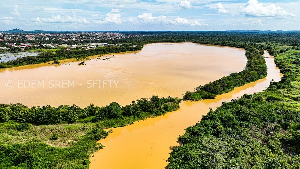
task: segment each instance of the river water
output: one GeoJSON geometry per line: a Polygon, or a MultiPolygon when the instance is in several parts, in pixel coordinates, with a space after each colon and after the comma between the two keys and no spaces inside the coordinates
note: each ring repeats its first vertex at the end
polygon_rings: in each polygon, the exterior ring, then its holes
{"type": "Polygon", "coordinates": [[[112,102],[117,102],[123,105],[129,104],[136,99],[145,98],[149,98],[153,95],[158,95],[161,97],[182,97],[187,90],[192,90],[199,85],[213,81],[234,72],[238,72],[242,70],[246,64],[245,51],[240,49],[226,47],[206,46],[190,43],[180,43],[176,44],[164,43],[146,45],[141,51],[137,52],[121,54],[113,54],[100,58],[95,57],[88,61],[84,61],[86,65],[79,66],[77,61],[71,60],[64,61],[61,65],[42,64],[25,66],[14,68],[0,70],[0,103],[20,103],[30,106],[40,106],[45,105],[58,106],[63,104],[70,105],[75,104],[81,107],[87,106],[91,103],[100,106],[105,106],[112,102]]]}
{"type": "MultiPolygon", "coordinates": [[[[267,88],[272,80],[279,81],[281,78],[280,70],[276,66],[274,62],[274,58],[267,53],[265,53],[265,58],[268,69],[268,73],[267,77],[252,83],[236,88],[231,92],[217,96],[216,99],[205,100],[197,102],[193,102],[187,101],[180,104],[181,108],[177,111],[172,112],[160,117],[152,118],[142,121],[137,122],[132,125],[127,126],[114,129],[113,130],[106,139],[98,141],[105,146],[104,149],[97,151],[90,159],[91,163],[89,168],[94,169],[98,168],[109,169],[163,169],[167,164],[167,160],[172,146],[178,146],[177,140],[178,136],[184,134],[184,129],[195,124],[201,120],[202,116],[207,114],[210,108],[214,109],[222,104],[222,102],[228,102],[233,99],[240,97],[245,94],[251,94],[262,91],[267,88]]],[[[224,53],[220,53],[221,56],[224,53]]]]}
{"type": "MultiPolygon", "coordinates": [[[[134,100],[142,98],[149,98],[153,95],[164,97],[170,96],[181,98],[186,91],[192,91],[196,87],[218,79],[231,73],[243,70],[247,62],[244,50],[235,48],[201,45],[190,43],[159,43],[146,45],[141,51],[129,53],[107,55],[100,58],[96,56],[85,62],[86,65],[79,66],[77,61],[71,60],[63,61],[61,65],[40,64],[0,70],[0,103],[21,103],[28,106],[40,106],[45,105],[58,106],[64,104],[70,105],[75,104],[82,107],[92,104],[103,106],[115,101],[123,105],[129,104],[134,100]]],[[[267,55],[268,77],[264,79],[240,87],[229,93],[218,96],[216,99],[197,102],[182,102],[178,111],[171,112],[166,115],[137,122],[132,125],[115,129],[106,139],[100,141],[106,148],[95,153],[91,158],[90,168],[118,169],[135,168],[142,169],[153,168],[157,169],[164,168],[167,164],[166,160],[169,156],[171,146],[177,146],[177,136],[184,134],[184,129],[198,122],[208,112],[209,108],[215,108],[223,102],[239,97],[245,93],[251,94],[266,89],[272,79],[276,81],[280,79],[279,71],[276,67],[272,58],[267,55]]]]}

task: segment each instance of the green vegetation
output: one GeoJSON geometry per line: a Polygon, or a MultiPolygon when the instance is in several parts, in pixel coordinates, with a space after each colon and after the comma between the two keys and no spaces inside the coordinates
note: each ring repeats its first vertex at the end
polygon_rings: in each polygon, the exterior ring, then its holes
{"type": "MultiPolygon", "coordinates": [[[[240,99],[224,104],[215,111],[210,111],[208,115],[203,117],[202,121],[187,129],[186,134],[179,138],[181,146],[174,148],[170,158],[168,168],[248,168],[252,167],[261,168],[300,168],[300,162],[299,149],[300,133],[300,91],[299,65],[300,51],[300,33],[291,32],[283,33],[247,32],[243,33],[239,32],[135,32],[136,36],[124,39],[109,40],[106,42],[124,45],[116,46],[99,47],[93,50],[85,50],[79,49],[67,50],[63,48],[56,50],[45,50],[37,57],[27,57],[5,63],[0,63],[0,68],[48,62],[71,58],[83,59],[92,55],[140,50],[144,44],[162,42],[188,42],[245,48],[248,61],[245,70],[239,73],[235,73],[203,86],[196,87],[196,92],[187,92],[183,99],[199,100],[206,98],[213,98],[217,95],[232,90],[233,88],[266,76],[266,67],[262,55],[264,50],[268,50],[270,54],[276,56],[276,62],[284,75],[280,83],[272,83],[266,91],[253,95],[245,95],[240,99]]],[[[179,108],[180,99],[174,98],[159,98],[155,96],[150,99],[141,99],[129,105],[123,107],[114,102],[104,108],[91,105],[85,108],[64,105],[57,107],[46,106],[29,108],[20,104],[0,105],[0,168],[88,168],[89,156],[95,151],[103,147],[95,142],[107,136],[108,132],[103,129],[124,126],[138,120],[161,115],[179,108]]]]}
{"type": "Polygon", "coordinates": [[[9,61],[4,63],[0,62],[0,68],[7,68],[20,66],[27,65],[43,63],[54,61],[54,64],[59,64],[59,60],[69,59],[73,58],[80,59],[84,59],[90,56],[96,55],[100,55],[112,53],[117,53],[130,51],[134,51],[141,50],[143,46],[144,45],[140,45],[124,44],[125,45],[111,46],[98,47],[95,49],[88,50],[84,49],[74,49],[70,50],[66,48],[60,48],[60,50],[44,50],[37,56],[30,56],[16,59],[16,60],[9,61]]]}
{"type": "Polygon", "coordinates": [[[141,99],[133,102],[130,105],[122,106],[114,102],[105,107],[100,107],[92,105],[85,108],[80,108],[75,105],[71,106],[64,105],[56,108],[51,106],[35,107],[30,108],[20,104],[0,105],[0,129],[1,133],[0,142],[0,168],[10,168],[14,167],[21,168],[88,168],[90,154],[103,147],[95,142],[105,137],[109,134],[104,129],[123,126],[131,124],[135,121],[157,116],[162,115],[168,112],[178,110],[181,99],[168,97],[169,98],[159,98],[155,95],[150,99],[141,99]]]}
{"type": "Polygon", "coordinates": [[[211,82],[203,86],[201,86],[197,87],[195,92],[186,92],[184,96],[183,97],[184,100],[192,100],[211,99],[215,98],[217,94],[218,95],[231,91],[236,87],[238,87],[248,83],[251,82],[264,78],[267,74],[267,70],[266,66],[265,61],[262,55],[265,51],[262,49],[258,50],[257,48],[250,46],[252,47],[245,47],[246,51],[247,63],[246,68],[242,71],[238,73],[233,73],[228,76],[222,78],[213,82],[211,82]]]}
{"type": "MultiPolygon", "coordinates": [[[[40,139],[43,135],[39,137],[34,139],[29,140],[24,143],[2,144],[0,146],[0,168],[87,168],[89,161],[89,155],[103,146],[97,145],[96,141],[107,136],[107,132],[101,129],[95,127],[88,131],[85,135],[81,136],[79,141],[73,143],[68,147],[64,148],[54,147],[45,143],[40,139]]],[[[29,128],[28,130],[18,131],[19,134],[22,135],[28,132],[35,131],[29,128]]],[[[12,134],[16,131],[12,129],[8,129],[10,133],[5,132],[0,135],[4,135],[12,134]]],[[[8,122],[7,126],[11,126],[8,122]]],[[[15,136],[11,135],[11,137],[15,138],[15,136]]],[[[48,137],[49,141],[53,136],[50,138],[48,137]]],[[[71,133],[76,132],[76,130],[71,133]]]]}
{"type": "Polygon", "coordinates": [[[179,168],[300,168],[300,148],[299,146],[300,138],[300,69],[299,65],[300,51],[291,49],[296,47],[292,47],[288,50],[281,51],[275,46],[271,51],[276,57],[276,63],[280,68],[284,76],[280,82],[272,82],[269,88],[265,91],[258,94],[250,95],[244,95],[241,99],[233,100],[229,103],[225,103],[214,111],[211,110],[206,116],[203,116],[202,120],[194,126],[188,128],[183,136],[179,137],[180,146],[174,148],[168,161],[171,163],[166,167],[170,169],[179,168]]]}

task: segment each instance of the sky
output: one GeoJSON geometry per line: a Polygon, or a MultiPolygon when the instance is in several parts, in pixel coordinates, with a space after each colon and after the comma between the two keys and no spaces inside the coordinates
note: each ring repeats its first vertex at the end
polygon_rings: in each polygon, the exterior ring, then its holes
{"type": "Polygon", "coordinates": [[[51,0],[47,1],[43,0],[0,0],[0,30],[8,30],[17,28],[29,31],[34,30],[59,31],[152,31],[206,31],[217,30],[221,31],[226,30],[300,30],[300,0],[200,0],[51,0]]]}

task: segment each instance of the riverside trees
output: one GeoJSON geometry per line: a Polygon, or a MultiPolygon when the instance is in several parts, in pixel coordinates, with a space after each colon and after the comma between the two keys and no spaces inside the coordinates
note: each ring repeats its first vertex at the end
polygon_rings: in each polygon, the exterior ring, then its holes
{"type": "MultiPolygon", "coordinates": [[[[12,133],[17,133],[26,135],[36,131],[31,128],[37,128],[36,126],[54,125],[60,128],[68,124],[72,124],[76,128],[76,125],[85,125],[78,129],[70,129],[76,131],[84,130],[86,134],[80,136],[77,142],[72,143],[70,147],[60,148],[50,146],[39,140],[33,138],[26,142],[21,144],[7,144],[0,141],[0,168],[11,168],[11,167],[26,168],[88,168],[90,154],[102,147],[95,142],[105,137],[109,134],[103,128],[118,127],[133,123],[134,121],[156,116],[178,109],[181,99],[169,97],[167,98],[161,98],[154,96],[150,99],[141,99],[129,105],[122,106],[114,102],[107,106],[101,107],[91,105],[85,108],[81,108],[75,105],[70,106],[66,105],[62,105],[58,107],[46,106],[29,108],[20,104],[0,105],[0,130],[6,131],[1,133],[0,136],[6,136],[12,133]],[[85,126],[91,126],[87,130],[85,126]]],[[[65,135],[66,131],[58,134],[54,132],[48,139],[52,141],[62,141],[58,138],[65,135]]]]}
{"type": "Polygon", "coordinates": [[[107,54],[112,53],[117,53],[129,51],[134,51],[141,50],[143,46],[139,44],[135,45],[129,44],[125,44],[123,45],[118,45],[99,47],[95,49],[88,50],[82,49],[78,49],[66,50],[66,48],[62,48],[54,51],[48,50],[43,51],[37,56],[31,56],[19,58],[15,60],[9,61],[4,63],[0,63],[0,68],[6,68],[19,66],[26,65],[36,64],[49,62],[51,61],[58,62],[58,60],[70,59],[71,58],[84,59],[90,56],[107,54]]]}
{"type": "Polygon", "coordinates": [[[81,121],[88,122],[97,122],[102,120],[115,119],[121,119],[127,117],[135,116],[139,118],[142,118],[160,115],[178,109],[181,99],[168,97],[169,98],[161,98],[154,96],[150,99],[141,99],[136,101],[129,105],[125,106],[121,106],[117,103],[113,102],[109,105],[104,107],[100,107],[92,105],[85,108],[81,108],[75,105],[70,106],[66,105],[62,105],[56,108],[49,105],[40,107],[32,107],[30,108],[21,104],[9,104],[11,105],[3,104],[0,105],[0,122],[16,121],[22,123],[30,123],[38,125],[52,124],[73,123],[81,121]]]}
{"type": "Polygon", "coordinates": [[[192,100],[211,99],[215,98],[216,95],[222,94],[228,92],[232,90],[236,87],[241,86],[250,82],[252,82],[256,80],[264,78],[267,74],[267,68],[265,64],[265,61],[262,55],[264,53],[263,49],[259,49],[258,47],[250,46],[246,46],[245,48],[246,50],[247,64],[244,70],[238,73],[233,73],[228,76],[222,78],[213,82],[211,82],[203,86],[200,86],[195,89],[195,92],[186,92],[184,96],[183,95],[184,100],[192,100]]]}
{"type": "MultiPolygon", "coordinates": [[[[143,36],[117,40],[116,43],[127,42],[143,45],[148,43],[161,42],[183,42],[187,41],[205,44],[223,45],[246,48],[249,58],[257,58],[254,63],[249,63],[246,69],[251,69],[245,77],[251,77],[264,76],[264,70],[260,57],[252,57],[253,52],[256,56],[261,55],[263,50],[269,50],[270,54],[282,54],[276,57],[276,63],[285,75],[280,83],[272,83],[266,92],[254,95],[245,95],[239,100],[235,100],[231,103],[226,103],[215,111],[211,111],[201,122],[187,129],[187,133],[179,138],[182,145],[173,149],[169,162],[168,168],[214,168],[218,167],[231,168],[235,167],[246,168],[255,167],[274,168],[279,166],[284,168],[299,167],[299,123],[299,92],[300,88],[299,69],[299,33],[266,33],[208,32],[148,32],[143,36]]],[[[64,105],[57,107],[47,106],[30,108],[20,104],[0,105],[0,128],[1,132],[0,159],[0,168],[88,168],[90,154],[103,146],[96,144],[96,141],[107,136],[107,132],[103,128],[123,126],[138,120],[160,115],[179,108],[180,99],[151,97],[151,99],[141,99],[125,106],[121,106],[117,103],[112,103],[104,108],[91,105],[85,108],[64,105]],[[12,136],[25,135],[31,132],[33,127],[46,126],[57,128],[68,126],[80,125],[80,131],[84,130],[85,134],[78,136],[78,140],[69,146],[62,148],[53,147],[46,143],[50,140],[60,140],[61,135],[50,134],[48,141],[42,141],[33,133],[34,137],[21,143],[15,143],[12,136]]],[[[217,94],[247,80],[243,77],[241,81],[233,81],[240,78],[240,74],[236,73],[217,82],[213,82],[202,90],[201,96],[213,97],[217,94]]],[[[93,53],[65,51],[59,51],[52,53],[48,51],[45,56],[38,59],[47,61],[47,56],[54,56],[63,59],[67,57],[87,56],[93,53]]],[[[27,61],[34,59],[26,59],[11,65],[2,64],[2,67],[36,63],[27,61]]],[[[72,129],[73,136],[78,130],[72,129]]],[[[113,51],[107,48],[106,52],[113,51]]]]}
{"type": "Polygon", "coordinates": [[[300,127],[300,106],[299,102],[300,80],[300,72],[298,62],[300,50],[295,50],[300,46],[280,46],[283,45],[290,45],[290,41],[293,41],[293,37],[286,37],[280,41],[281,45],[270,43],[263,48],[271,50],[269,52],[275,55],[275,61],[284,75],[280,82],[272,82],[266,91],[252,95],[246,95],[229,103],[224,103],[214,111],[211,110],[199,123],[186,129],[186,133],[179,137],[180,146],[174,148],[168,160],[170,162],[166,168],[170,169],[181,168],[299,168],[300,164],[299,137],[300,127]],[[289,50],[280,50],[284,48],[289,50]]]}

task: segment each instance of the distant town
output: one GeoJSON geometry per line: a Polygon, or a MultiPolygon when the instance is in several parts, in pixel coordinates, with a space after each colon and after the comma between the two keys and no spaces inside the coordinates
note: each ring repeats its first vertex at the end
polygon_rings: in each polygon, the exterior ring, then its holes
{"type": "Polygon", "coordinates": [[[97,48],[98,46],[102,46],[115,45],[107,42],[112,42],[117,39],[122,39],[131,37],[139,35],[124,34],[116,32],[55,32],[38,30],[30,31],[26,31],[19,29],[12,29],[14,30],[4,31],[0,32],[0,53],[10,52],[15,53],[22,51],[32,50],[39,49],[52,49],[60,47],[64,47],[68,50],[76,48],[83,48],[88,50],[97,48]]]}
{"type": "MultiPolygon", "coordinates": [[[[64,50],[81,49],[89,50],[92,49],[96,49],[97,47],[106,46],[121,45],[128,42],[126,39],[157,34],[159,32],[171,33],[167,31],[130,31],[126,32],[112,31],[108,32],[100,31],[45,31],[41,30],[25,31],[21,29],[16,28],[11,30],[4,31],[0,31],[0,53],[16,53],[24,51],[35,51],[43,49],[59,49],[63,48],[64,50]]],[[[256,33],[263,34],[272,32],[273,33],[281,33],[300,32],[298,31],[285,31],[279,30],[275,31],[267,30],[228,30],[224,32],[247,33],[256,33]]],[[[195,31],[198,33],[208,32],[206,31],[195,31]]],[[[173,34],[177,32],[174,30],[173,34]]],[[[189,31],[183,31],[186,33],[189,31]]]]}

